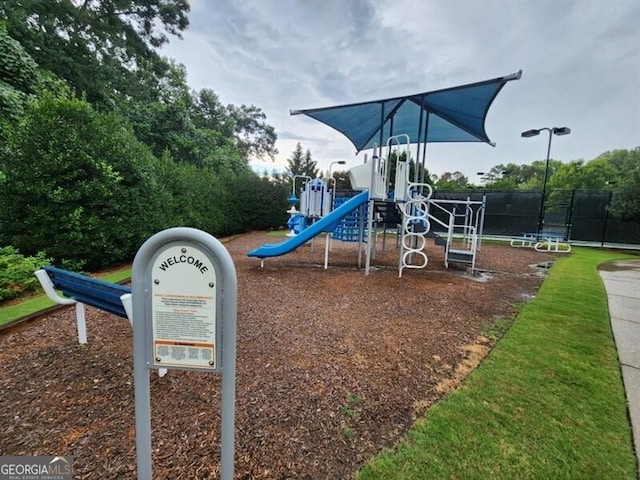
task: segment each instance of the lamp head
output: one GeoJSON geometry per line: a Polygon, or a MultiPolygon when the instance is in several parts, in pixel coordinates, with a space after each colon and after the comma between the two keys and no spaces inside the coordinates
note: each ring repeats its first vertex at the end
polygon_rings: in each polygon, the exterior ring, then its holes
{"type": "Polygon", "coordinates": [[[567,135],[571,133],[571,129],[567,127],[554,127],[553,130],[553,134],[561,136],[563,135],[567,135]]]}
{"type": "Polygon", "coordinates": [[[527,138],[536,136],[540,134],[540,130],[532,129],[530,130],[528,130],[521,133],[521,137],[527,138]]]}

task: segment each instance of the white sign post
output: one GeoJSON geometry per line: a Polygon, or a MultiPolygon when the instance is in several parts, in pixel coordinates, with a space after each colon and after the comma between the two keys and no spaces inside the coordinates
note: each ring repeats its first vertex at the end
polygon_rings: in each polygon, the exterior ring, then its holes
{"type": "Polygon", "coordinates": [[[141,480],[152,479],[150,383],[149,374],[151,369],[167,369],[198,370],[222,374],[221,435],[221,479],[232,480],[234,471],[235,365],[237,302],[237,278],[234,264],[228,252],[220,242],[207,233],[191,228],[172,228],[155,234],[142,245],[134,260],[132,274],[134,363],[134,379],[136,424],[137,478],[141,480]]]}

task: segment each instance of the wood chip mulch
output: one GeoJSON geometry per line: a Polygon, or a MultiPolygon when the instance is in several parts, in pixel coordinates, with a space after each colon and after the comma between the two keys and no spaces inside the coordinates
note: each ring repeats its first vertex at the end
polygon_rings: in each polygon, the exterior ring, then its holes
{"type": "MultiPolygon", "coordinates": [[[[554,258],[551,254],[493,244],[483,244],[476,264],[482,275],[472,276],[459,267],[444,268],[442,249],[428,242],[429,263],[425,270],[407,270],[398,278],[396,241],[388,239],[385,251],[378,250],[370,276],[357,267],[357,245],[334,242],[328,270],[323,269],[324,241],[320,239],[280,258],[266,259],[265,267],[245,253],[262,244],[283,241],[260,232],[240,236],[226,243],[238,272],[238,314],[235,479],[349,479],[370,457],[401,439],[415,419],[459,384],[489,351],[493,343],[482,334],[497,319],[515,315],[515,305],[534,296],[545,275],[543,265],[554,258]]],[[[75,479],[136,479],[132,333],[127,320],[87,307],[88,344],[77,345],[74,308],[62,309],[25,329],[0,336],[0,455],[73,455],[75,479]]],[[[219,478],[220,434],[220,376],[172,369],[163,379],[152,373],[153,472],[156,479],[219,478]]]]}

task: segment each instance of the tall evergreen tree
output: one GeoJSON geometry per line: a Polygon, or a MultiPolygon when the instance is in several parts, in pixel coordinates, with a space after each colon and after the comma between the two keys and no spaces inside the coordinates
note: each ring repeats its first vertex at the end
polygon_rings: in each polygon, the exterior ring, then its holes
{"type": "Polygon", "coordinates": [[[287,164],[286,171],[291,177],[298,175],[306,175],[304,168],[304,155],[302,147],[299,141],[291,155],[287,160],[287,164]]]}
{"type": "Polygon", "coordinates": [[[312,178],[317,178],[318,174],[317,162],[312,159],[311,153],[309,149],[307,149],[304,156],[303,160],[302,167],[304,173],[303,174],[308,176],[312,178]]]}

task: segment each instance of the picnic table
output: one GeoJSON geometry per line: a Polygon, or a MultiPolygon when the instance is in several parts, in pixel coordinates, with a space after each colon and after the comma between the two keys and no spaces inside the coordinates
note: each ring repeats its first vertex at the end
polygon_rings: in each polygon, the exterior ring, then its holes
{"type": "Polygon", "coordinates": [[[510,241],[510,245],[513,247],[522,247],[533,248],[537,251],[543,251],[561,253],[569,253],[571,250],[571,245],[567,242],[564,241],[564,235],[557,232],[543,231],[541,232],[523,232],[519,237],[513,237],[510,241]]]}

